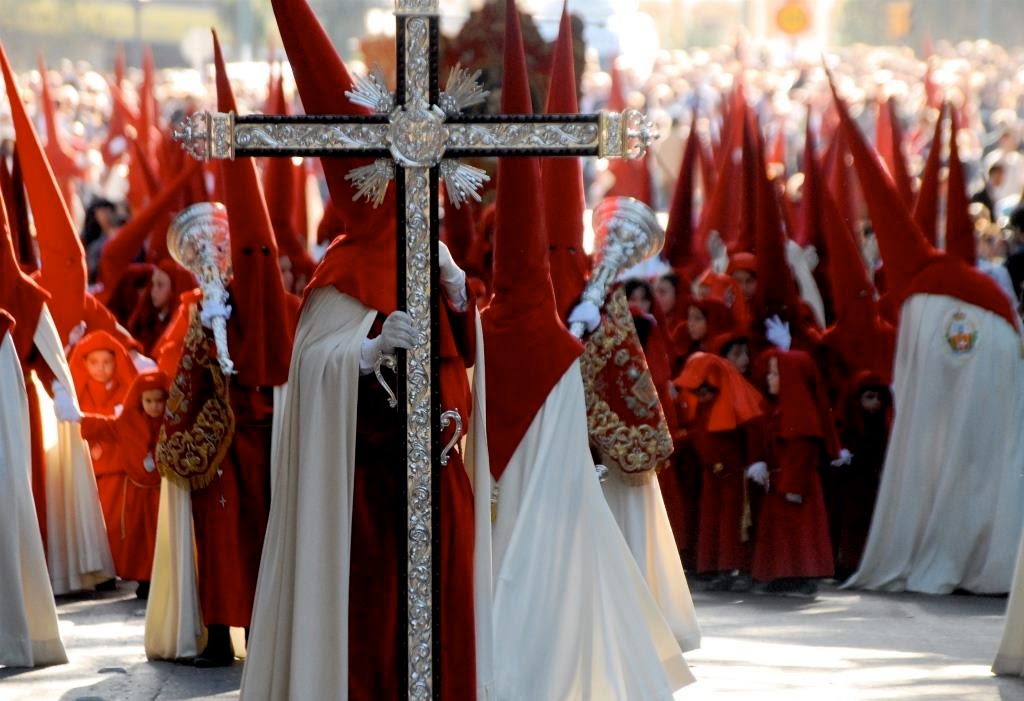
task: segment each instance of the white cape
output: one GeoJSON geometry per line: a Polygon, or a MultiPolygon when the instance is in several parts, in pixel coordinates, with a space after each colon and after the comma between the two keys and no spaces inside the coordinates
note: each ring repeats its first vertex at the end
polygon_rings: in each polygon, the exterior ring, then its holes
{"type": "Polygon", "coordinates": [[[352,496],[355,450],[357,387],[359,375],[359,350],[375,317],[375,311],[330,287],[310,294],[297,327],[285,401],[275,425],[272,459],[273,488],[271,506],[255,599],[249,649],[241,686],[242,699],[326,699],[345,701],[348,690],[348,613],[352,496]]]}
{"type": "MultiPolygon", "coordinates": [[[[490,510],[491,480],[487,463],[485,400],[481,367],[476,368],[473,453],[477,523],[477,611],[486,610],[488,587],[493,586],[493,617],[478,628],[478,674],[485,697],[503,701],[530,699],[627,699],[634,701],[671,699],[674,691],[693,681],[675,638],[653,599],[602,493],[589,448],[582,377],[578,361],[570,367],[539,410],[498,483],[496,519],[492,525],[486,517],[490,510]]],[[[478,354],[482,354],[483,338],[478,334],[478,354]]]]}
{"type": "Polygon", "coordinates": [[[1010,589],[1015,558],[1021,534],[1024,498],[1024,367],[1021,356],[1021,340],[1004,319],[988,311],[947,296],[922,294],[911,297],[902,308],[894,375],[896,412],[875,510],[860,568],[844,586],[881,590],[946,594],[958,588],[981,594],[1005,593],[1010,589]],[[963,346],[958,353],[953,347],[959,333],[963,346]]]}
{"type": "Polygon", "coordinates": [[[6,332],[0,339],[0,385],[4,388],[0,398],[0,484],[5,485],[0,491],[0,666],[29,667],[65,663],[67,659],[59,634],[57,616],[31,489],[31,448],[29,412],[22,370],[10,334],[6,332]]]}
{"type": "MultiPolygon", "coordinates": [[[[44,433],[46,471],[47,549],[49,572],[54,594],[58,595],[92,588],[98,583],[113,578],[115,573],[88,446],[82,438],[79,423],[57,422],[56,435],[44,433]]],[[[59,337],[48,310],[44,305],[34,336],[34,344],[60,384],[75,398],[75,388],[59,337]]],[[[45,420],[53,411],[51,399],[40,383],[40,408],[45,420]]]]}
{"type": "Polygon", "coordinates": [[[616,469],[610,469],[608,477],[602,486],[608,504],[660,610],[684,653],[700,648],[701,634],[681,560],[657,478],[653,473],[642,485],[627,484],[616,469]]]}

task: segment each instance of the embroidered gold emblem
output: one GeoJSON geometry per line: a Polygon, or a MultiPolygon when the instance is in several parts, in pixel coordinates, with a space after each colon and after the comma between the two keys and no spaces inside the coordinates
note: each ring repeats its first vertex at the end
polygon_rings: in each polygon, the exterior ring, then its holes
{"type": "Polygon", "coordinates": [[[960,355],[970,353],[974,348],[978,339],[977,327],[973,320],[962,310],[957,310],[952,315],[946,326],[945,335],[948,346],[956,354],[960,355]]]}
{"type": "Polygon", "coordinates": [[[155,451],[156,465],[161,475],[193,490],[204,488],[213,480],[233,438],[235,419],[230,403],[228,381],[223,374],[217,361],[212,337],[205,332],[199,320],[197,311],[193,307],[180,365],[168,393],[164,422],[161,427],[155,451]]]}
{"type": "Polygon", "coordinates": [[[665,465],[673,450],[673,441],[629,310],[628,301],[621,287],[617,287],[609,297],[601,324],[587,341],[581,363],[587,406],[588,428],[591,442],[598,450],[604,463],[615,469],[631,483],[642,483],[665,465]]]}

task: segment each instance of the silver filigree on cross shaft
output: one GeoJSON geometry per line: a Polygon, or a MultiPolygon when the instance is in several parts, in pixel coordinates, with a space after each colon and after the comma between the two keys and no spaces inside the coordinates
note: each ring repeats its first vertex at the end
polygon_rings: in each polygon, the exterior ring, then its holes
{"type": "Polygon", "coordinates": [[[392,155],[411,157],[405,169],[406,271],[406,310],[419,334],[421,341],[406,353],[407,473],[408,560],[407,565],[408,698],[414,701],[429,701],[433,698],[432,503],[432,427],[431,260],[431,233],[432,209],[429,166],[435,165],[443,154],[447,133],[440,110],[430,106],[430,27],[428,18],[414,12],[437,13],[437,1],[398,0],[399,22],[405,22],[405,70],[404,81],[406,104],[398,107],[409,121],[405,133],[392,122],[392,155]],[[424,127],[428,133],[416,135],[414,129],[424,127]],[[401,16],[403,9],[412,12],[411,16],[401,16]]]}

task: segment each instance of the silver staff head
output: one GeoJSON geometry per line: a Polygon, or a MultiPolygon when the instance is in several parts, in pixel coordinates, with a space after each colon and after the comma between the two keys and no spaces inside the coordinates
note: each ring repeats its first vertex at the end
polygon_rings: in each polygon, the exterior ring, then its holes
{"type": "Polygon", "coordinates": [[[226,206],[216,202],[203,202],[192,205],[181,212],[172,222],[168,230],[168,249],[173,259],[196,276],[204,287],[212,278],[217,277],[223,287],[230,283],[232,275],[229,226],[226,206]]]}
{"type": "MultiPolygon", "coordinates": [[[[611,197],[603,200],[593,211],[593,227],[595,234],[595,250],[594,269],[583,293],[582,300],[592,302],[597,308],[602,308],[609,289],[622,271],[658,253],[664,245],[665,234],[654,213],[648,206],[633,198],[621,197],[611,197]]],[[[582,322],[575,322],[570,331],[578,337],[582,337],[585,327],[582,322]]]]}

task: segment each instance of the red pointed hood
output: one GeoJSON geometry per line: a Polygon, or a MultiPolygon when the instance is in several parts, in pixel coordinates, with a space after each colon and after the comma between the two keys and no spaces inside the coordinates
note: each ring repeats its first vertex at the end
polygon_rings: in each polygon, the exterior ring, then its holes
{"type": "Polygon", "coordinates": [[[943,122],[947,105],[943,105],[939,112],[929,153],[922,176],[920,189],[916,198],[913,209],[913,216],[920,229],[932,246],[936,246],[937,240],[938,214],[942,145],[943,147],[943,122]]]}
{"type": "Polygon", "coordinates": [[[22,270],[29,274],[38,271],[38,262],[29,222],[28,210],[20,164],[17,155],[16,147],[9,171],[6,159],[0,158],[0,189],[7,205],[7,215],[16,254],[22,270]]]}
{"type": "Polygon", "coordinates": [[[875,288],[870,280],[852,229],[841,217],[834,199],[829,192],[824,192],[822,201],[824,238],[832,257],[828,272],[836,320],[825,336],[837,335],[836,347],[850,368],[868,368],[882,374],[886,378],[890,377],[893,358],[893,330],[881,321],[875,288]]]}
{"type": "Polygon", "coordinates": [[[52,294],[50,309],[62,340],[66,340],[71,329],[83,319],[87,278],[84,250],[38,136],[24,108],[6,53],[0,44],[0,57],[18,145],[18,156],[25,178],[26,187],[35,225],[41,260],[41,285],[52,294]]]}
{"type": "MultiPolygon", "coordinates": [[[[230,284],[233,310],[229,325],[229,350],[238,372],[238,383],[250,386],[268,386],[284,384],[287,379],[292,345],[293,325],[278,261],[278,252],[265,202],[252,159],[222,160],[220,167],[230,228],[231,250],[234,278],[230,284]]],[[[216,33],[213,32],[217,93],[217,109],[221,112],[237,111],[216,33]]]]}
{"type": "Polygon", "coordinates": [[[863,190],[885,267],[887,288],[896,309],[913,294],[934,294],[954,297],[1002,316],[1013,328],[1017,329],[1017,317],[1005,295],[991,279],[955,257],[940,254],[931,247],[903,204],[892,180],[876,153],[869,148],[837,94],[833,83],[832,89],[846,138],[852,152],[859,181],[863,190]]]}
{"type": "Polygon", "coordinates": [[[696,166],[701,146],[697,129],[697,113],[695,112],[686,143],[681,164],[674,191],[667,222],[664,254],[673,269],[692,275],[695,261],[694,242],[693,202],[696,166]]]}
{"type": "MultiPolygon", "coordinates": [[[[334,240],[305,292],[329,285],[386,315],[397,309],[397,243],[395,213],[395,187],[390,187],[384,200],[377,209],[365,201],[353,202],[355,191],[345,177],[349,170],[369,163],[369,159],[343,158],[322,158],[321,162],[336,216],[345,224],[345,233],[334,240]]],[[[350,102],[344,93],[355,86],[345,66],[306,0],[271,0],[284,48],[289,59],[300,98],[307,114],[357,115],[369,113],[365,109],[350,102]]]]}
{"type": "MultiPolygon", "coordinates": [[[[559,320],[546,252],[547,246],[539,164],[536,158],[501,158],[498,163],[497,216],[494,250],[493,297],[482,318],[486,354],[488,435],[491,472],[496,480],[500,477],[536,414],[554,387],[582,351],[582,347],[559,320]]],[[[532,113],[526,64],[515,0],[506,0],[504,72],[502,84],[502,113],[532,113]]]]}
{"type": "MultiPolygon", "coordinates": [[[[548,239],[549,263],[559,316],[564,322],[582,293],[591,268],[583,247],[583,218],[585,202],[582,168],[578,157],[542,159],[540,166],[544,199],[543,212],[548,239]]],[[[566,3],[563,10],[550,71],[550,81],[545,110],[547,114],[578,113],[578,108],[571,19],[566,3]]]]}
{"type": "MultiPolygon", "coordinates": [[[[303,167],[293,163],[291,158],[269,158],[265,161],[263,186],[275,238],[281,254],[289,258],[295,272],[309,278],[316,266],[308,252],[304,234],[300,234],[296,216],[298,207],[295,170],[303,167]]],[[[272,101],[268,114],[281,115],[289,115],[286,98],[283,88],[283,77],[279,72],[272,82],[273,87],[269,95],[272,101]]]]}
{"type": "Polygon", "coordinates": [[[101,153],[105,162],[109,166],[124,155],[127,149],[128,127],[132,126],[132,132],[137,135],[137,126],[140,119],[138,114],[127,102],[122,91],[120,81],[116,80],[108,83],[112,102],[112,108],[111,117],[108,123],[108,133],[107,138],[101,148],[101,153]]]}
{"type": "Polygon", "coordinates": [[[52,170],[62,185],[62,192],[66,198],[73,191],[70,180],[74,178],[80,178],[83,174],[82,168],[78,165],[74,151],[66,142],[63,134],[58,126],[54,103],[50,91],[48,77],[48,72],[42,52],[37,55],[41,81],[41,92],[39,98],[43,113],[46,130],[46,140],[45,153],[50,162],[52,170]]]}
{"type": "MultiPolygon", "coordinates": [[[[755,114],[749,110],[742,129],[742,146],[740,167],[741,179],[740,193],[741,195],[738,218],[738,226],[723,237],[730,252],[749,251],[755,250],[757,245],[757,189],[759,179],[768,175],[761,172],[765,167],[764,157],[765,152],[755,114]]],[[[735,208],[735,202],[729,205],[735,208]]],[[[780,210],[780,223],[782,214],[780,210]]]]}
{"type": "Polygon", "coordinates": [[[976,263],[976,246],[973,222],[968,211],[969,204],[963,165],[960,159],[957,138],[959,127],[958,114],[954,111],[951,116],[950,125],[950,149],[948,175],[948,189],[946,205],[946,252],[960,258],[973,267],[976,263]]]}
{"type": "Polygon", "coordinates": [[[143,145],[148,159],[152,162],[156,157],[156,151],[159,140],[159,117],[155,93],[155,72],[154,61],[151,48],[147,44],[143,52],[143,79],[139,94],[139,108],[138,137],[143,145]]]}
{"type": "Polygon", "coordinates": [[[806,125],[802,172],[804,176],[801,195],[798,225],[794,239],[801,246],[814,245],[819,247],[823,239],[822,204],[822,195],[825,189],[823,177],[816,153],[816,146],[809,108],[806,125]]]}
{"type": "Polygon", "coordinates": [[[740,228],[741,208],[735,204],[744,200],[744,135],[747,109],[741,88],[737,87],[730,101],[729,113],[720,150],[721,154],[717,164],[716,182],[710,198],[706,197],[697,229],[696,254],[699,267],[703,267],[708,262],[707,243],[711,232],[716,231],[727,244],[740,228]]]}
{"type": "MultiPolygon", "coordinates": [[[[799,292],[786,258],[786,235],[783,226],[776,186],[768,177],[765,165],[762,161],[757,164],[756,175],[756,195],[754,211],[756,215],[757,286],[755,295],[754,316],[757,323],[776,314],[790,323],[795,335],[798,330],[800,301],[799,292]]],[[[756,333],[762,328],[755,328],[756,333]]]]}
{"type": "Polygon", "coordinates": [[[3,193],[0,191],[0,307],[10,313],[18,324],[11,333],[19,359],[24,364],[32,347],[34,337],[42,307],[50,295],[32,279],[22,271],[18,263],[11,235],[3,193]]]}
{"type": "MultiPolygon", "coordinates": [[[[111,295],[129,266],[142,250],[147,239],[166,238],[171,216],[177,208],[181,190],[190,183],[196,171],[201,169],[201,163],[190,159],[185,168],[152,199],[115,232],[105,245],[100,259],[99,279],[107,296],[111,295]]],[[[146,256],[155,262],[161,259],[152,256],[146,256]]]]}
{"type": "Polygon", "coordinates": [[[909,173],[903,149],[903,138],[902,129],[899,122],[895,97],[890,97],[886,103],[879,102],[877,107],[876,142],[879,151],[893,179],[904,202],[909,206],[913,201],[913,192],[909,173]]]}

